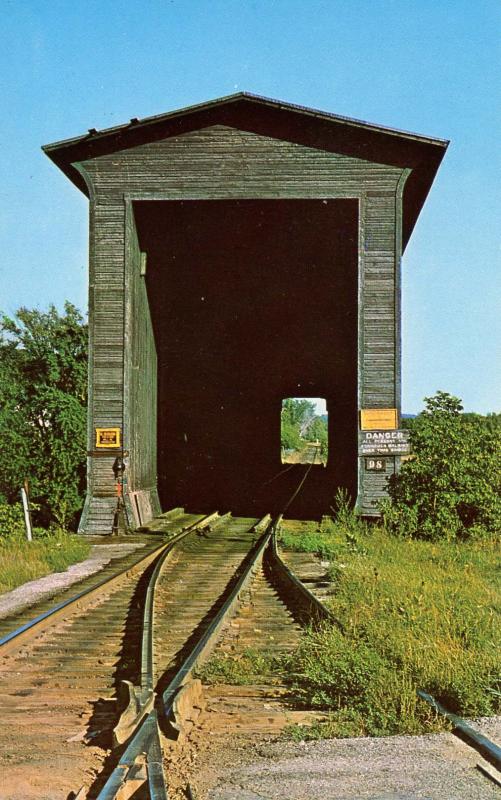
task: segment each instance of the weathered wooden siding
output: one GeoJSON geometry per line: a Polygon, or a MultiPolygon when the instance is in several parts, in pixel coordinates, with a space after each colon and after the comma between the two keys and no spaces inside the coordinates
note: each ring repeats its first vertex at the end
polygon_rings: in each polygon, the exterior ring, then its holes
{"type": "MultiPolygon", "coordinates": [[[[360,304],[360,324],[363,343],[359,354],[360,398],[360,408],[382,408],[395,407],[398,401],[395,395],[396,365],[395,360],[395,305],[394,301],[395,283],[395,192],[381,192],[369,191],[365,196],[362,246],[363,250],[363,280],[360,304]]],[[[364,458],[359,463],[359,504],[364,514],[372,514],[375,510],[375,503],[383,496],[388,475],[394,471],[394,458],[386,458],[386,473],[365,472],[364,458]]]]}
{"type": "Polygon", "coordinates": [[[126,296],[125,338],[124,435],[133,456],[129,461],[129,467],[126,473],[128,484],[127,496],[130,501],[130,515],[138,526],[160,511],[157,490],[156,468],[157,436],[157,356],[145,281],[145,277],[141,273],[141,255],[131,207],[128,203],[126,210],[126,296]]]}
{"type": "Polygon", "coordinates": [[[169,199],[253,197],[265,198],[294,197],[357,197],[362,191],[394,192],[401,172],[400,168],[381,165],[223,126],[213,126],[202,130],[93,159],[86,162],[86,169],[91,176],[98,195],[110,197],[127,193],[144,198],[149,194],[168,193],[169,199]]]}
{"type": "MultiPolygon", "coordinates": [[[[90,320],[94,349],[91,365],[93,389],[90,404],[90,431],[97,425],[123,424],[125,303],[130,302],[130,274],[135,259],[126,259],[125,226],[126,206],[129,199],[308,198],[359,198],[361,221],[360,239],[359,380],[359,407],[398,406],[399,364],[395,302],[398,280],[397,220],[401,201],[398,188],[404,170],[219,125],[85,161],[80,168],[91,188],[91,289],[90,320]]],[[[152,473],[141,463],[142,430],[152,436],[147,417],[152,408],[139,419],[137,428],[126,431],[125,449],[131,449],[130,470],[136,490],[151,488],[152,473]]],[[[360,468],[359,503],[365,514],[373,510],[373,501],[383,491],[385,476],[365,472],[360,468]]],[[[101,457],[90,464],[89,486],[93,497],[110,493],[113,482],[109,460],[101,457]]],[[[130,408],[140,405],[139,396],[153,376],[149,376],[142,389],[124,387],[130,408]]],[[[137,340],[139,347],[150,347],[149,333],[144,329],[137,340]]],[[[146,314],[146,298],[132,300],[140,314],[146,314]]],[[[93,502],[89,503],[87,529],[94,529],[93,502]]],[[[389,472],[394,469],[393,461],[389,458],[389,472]]]]}
{"type": "MultiPolygon", "coordinates": [[[[91,453],[95,447],[95,427],[123,427],[124,313],[124,203],[103,204],[91,191],[90,216],[89,326],[90,335],[88,448],[91,453]]],[[[93,455],[88,458],[88,494],[79,530],[90,533],[99,532],[111,532],[116,504],[115,476],[112,468],[117,454],[104,452],[98,456],[93,455]]]]}

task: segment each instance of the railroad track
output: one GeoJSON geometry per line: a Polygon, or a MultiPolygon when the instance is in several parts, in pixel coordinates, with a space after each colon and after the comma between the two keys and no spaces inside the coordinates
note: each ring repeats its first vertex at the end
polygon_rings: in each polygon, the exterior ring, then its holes
{"type": "MultiPolygon", "coordinates": [[[[142,555],[128,560],[124,569],[99,581],[95,579],[74,597],[66,597],[49,609],[45,608],[32,621],[23,620],[24,613],[16,630],[7,630],[0,641],[0,691],[3,723],[0,729],[0,751],[2,763],[4,797],[66,797],[75,784],[75,774],[84,773],[87,783],[105,766],[105,756],[111,740],[111,732],[116,720],[116,694],[123,681],[136,682],[141,666],[142,611],[149,577],[159,558],[172,550],[180,539],[193,534],[211,520],[202,516],[177,513],[164,518],[164,528],[174,538],[168,544],[164,539],[148,545],[142,555]]],[[[6,621],[5,628],[13,627],[6,621]]]]}
{"type": "MultiPolygon", "coordinates": [[[[214,514],[204,518],[178,514],[169,521],[172,539],[159,544],[125,571],[90,587],[5,634],[0,641],[0,691],[3,709],[3,725],[0,731],[0,751],[3,755],[4,793],[6,798],[124,797],[143,784],[148,784],[150,798],[167,797],[162,765],[162,737],[176,735],[182,722],[182,705],[193,706],[185,687],[191,674],[213,648],[219,632],[236,607],[240,595],[251,583],[272,535],[270,518],[261,521],[214,514]]],[[[293,627],[292,614],[284,612],[293,627]]]]}
{"type": "MultiPolygon", "coordinates": [[[[159,535],[165,537],[180,524],[181,509],[174,509],[163,516],[156,529],[144,534],[140,533],[118,537],[102,536],[88,536],[89,541],[108,551],[109,560],[100,571],[92,573],[78,582],[78,591],[82,592],[95,587],[104,581],[114,577],[118,570],[117,566],[119,562],[120,571],[133,567],[137,561],[159,547],[164,542],[159,540],[159,535]]],[[[50,591],[44,598],[37,600],[35,604],[27,602],[12,612],[4,612],[0,622],[0,642],[10,633],[17,630],[44,613],[52,611],[54,607],[74,597],[75,585],[70,583],[70,586],[50,591]]],[[[200,519],[202,515],[190,514],[182,514],[185,526],[200,519]]]]}
{"type": "MultiPolygon", "coordinates": [[[[225,768],[212,768],[221,760],[229,773],[228,788],[230,792],[242,783],[242,792],[271,794],[276,790],[272,777],[268,786],[263,775],[274,772],[276,758],[284,738],[275,738],[285,727],[320,722],[328,718],[328,714],[296,711],[287,683],[277,679],[268,667],[265,675],[249,674],[228,673],[230,684],[225,684],[225,671],[204,673],[204,690],[208,708],[193,739],[194,758],[181,765],[180,778],[174,786],[172,798],[204,797],[209,788],[216,786],[224,793],[219,780],[225,768]],[[275,742],[273,754],[266,763],[262,757],[270,741],[275,742]],[[249,766],[248,772],[242,765],[247,762],[249,766]],[[190,785],[198,788],[190,791],[190,785]]],[[[291,637],[289,620],[270,608],[269,599],[271,585],[283,597],[288,595],[286,605],[290,612],[296,599],[295,620],[304,622],[327,619],[343,631],[343,625],[329,613],[323,603],[327,595],[326,566],[308,554],[288,552],[279,557],[276,548],[276,541],[274,536],[267,551],[261,571],[242,607],[215,650],[220,664],[225,665],[224,655],[237,664],[252,649],[256,662],[276,652],[283,655],[298,642],[298,635],[291,637]]],[[[418,696],[451,722],[453,733],[473,750],[458,754],[464,759],[463,765],[471,765],[472,751],[476,751],[484,758],[473,765],[490,783],[501,786],[501,748],[472,725],[449,711],[428,694],[418,690],[418,696]]],[[[287,659],[276,664],[278,675],[287,673],[287,659]]],[[[291,791],[297,791],[297,783],[291,778],[291,791]]],[[[305,778],[304,787],[309,788],[309,777],[305,778]]]]}
{"type": "Polygon", "coordinates": [[[285,459],[284,463],[293,464],[304,464],[322,463],[320,456],[320,445],[313,442],[309,443],[305,443],[301,450],[297,450],[290,453],[285,459]]]}
{"type": "MultiPolygon", "coordinates": [[[[219,650],[237,657],[249,647],[280,655],[296,645],[304,622],[332,617],[320,601],[286,567],[277,553],[274,533],[279,521],[235,518],[215,513],[204,518],[177,513],[166,517],[171,540],[161,542],[121,574],[59,604],[53,614],[46,611],[33,622],[6,634],[0,642],[0,693],[3,709],[0,743],[5,800],[70,798],[107,800],[133,798],[167,799],[171,778],[164,766],[176,762],[172,741],[183,742],[203,704],[200,681],[192,677],[220,641],[219,650]]],[[[281,688],[278,684],[231,691],[222,700],[245,710],[240,720],[231,709],[232,724],[273,731],[272,713],[253,713],[252,691],[269,710],[280,697],[281,688]]],[[[221,724],[226,725],[231,718],[219,713],[221,724]]],[[[210,702],[222,702],[208,691],[210,702]]]]}

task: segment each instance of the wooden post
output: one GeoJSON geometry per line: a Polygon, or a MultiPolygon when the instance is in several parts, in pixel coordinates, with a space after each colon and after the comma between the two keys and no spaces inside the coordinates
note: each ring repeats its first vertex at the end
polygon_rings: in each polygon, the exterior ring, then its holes
{"type": "Polygon", "coordinates": [[[29,503],[29,498],[27,488],[27,482],[25,482],[25,486],[21,488],[21,496],[23,508],[26,533],[27,540],[31,542],[32,540],[32,527],[30,510],[29,503]]]}

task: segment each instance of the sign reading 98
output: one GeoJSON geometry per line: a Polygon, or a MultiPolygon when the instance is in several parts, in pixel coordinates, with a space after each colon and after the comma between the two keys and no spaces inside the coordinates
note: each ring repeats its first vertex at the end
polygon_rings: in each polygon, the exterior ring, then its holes
{"type": "Polygon", "coordinates": [[[386,472],[386,459],[382,458],[375,457],[371,458],[365,458],[365,467],[366,471],[379,471],[386,472]]]}

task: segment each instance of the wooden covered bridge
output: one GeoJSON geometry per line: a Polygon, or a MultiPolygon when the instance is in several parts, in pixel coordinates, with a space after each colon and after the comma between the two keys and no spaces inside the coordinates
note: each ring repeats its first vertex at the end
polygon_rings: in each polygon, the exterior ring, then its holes
{"type": "Polygon", "coordinates": [[[297,482],[301,465],[283,471],[280,458],[280,411],[283,397],[325,397],[329,412],[329,459],[326,467],[316,466],[293,510],[297,518],[328,513],[338,486],[346,488],[363,514],[376,514],[375,502],[384,494],[387,478],[398,466],[397,449],[371,466],[360,445],[364,430],[398,430],[400,409],[400,260],[447,146],[447,142],[243,93],[100,131],[45,146],[44,151],[90,200],[90,220],[88,492],[80,527],[82,532],[111,532],[116,506],[116,472],[124,457],[124,499],[130,526],[142,525],[163,508],[177,506],[252,514],[276,509],[297,482]]]}

